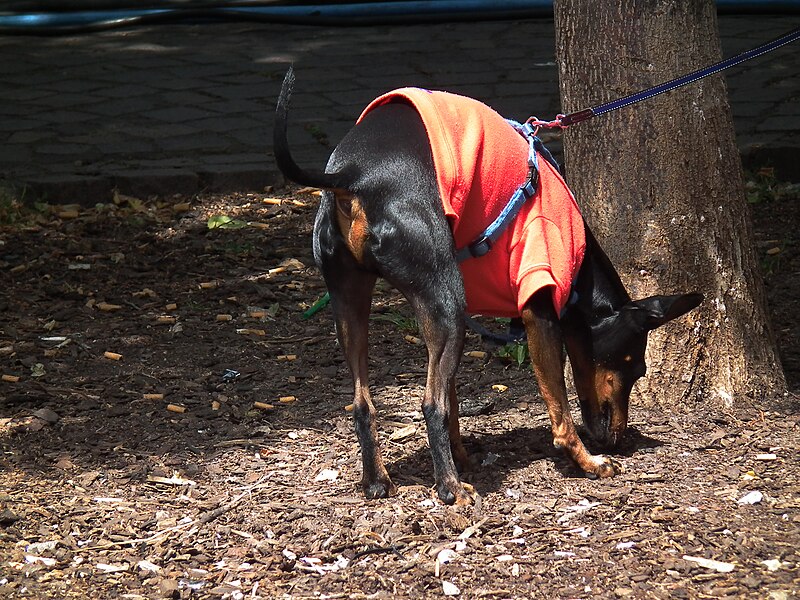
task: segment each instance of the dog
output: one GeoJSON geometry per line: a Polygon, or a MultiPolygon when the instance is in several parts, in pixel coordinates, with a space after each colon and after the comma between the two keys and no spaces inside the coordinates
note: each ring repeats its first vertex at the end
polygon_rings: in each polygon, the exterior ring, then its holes
{"type": "Polygon", "coordinates": [[[551,421],[554,442],[591,478],[606,478],[621,471],[615,459],[587,452],[569,412],[564,374],[564,348],[570,359],[584,424],[592,438],[607,449],[617,446],[626,430],[630,392],[635,381],[644,375],[647,332],[694,309],[704,299],[700,293],[658,296],[632,301],[614,268],[581,217],[574,199],[557,170],[547,160],[539,160],[535,173],[528,167],[529,145],[502,117],[478,101],[442,92],[403,87],[374,101],[333,151],[324,171],[303,170],[292,157],[287,140],[288,107],[295,79],[291,68],[287,73],[278,99],[273,143],[276,163],[287,180],[324,190],[313,228],[313,254],[329,291],[336,331],[354,382],[353,415],[363,461],[362,488],[367,499],[387,497],[397,491],[383,463],[377,437],[376,412],[368,387],[368,324],[373,286],[380,276],[404,294],[414,311],[428,351],[427,381],[422,404],[439,498],[446,504],[470,505],[476,492],[458,476],[471,465],[460,435],[455,379],[464,344],[467,313],[522,317],[533,369],[551,421]],[[535,175],[539,187],[501,237],[458,264],[457,257],[501,211],[511,193],[535,175]],[[551,213],[532,217],[533,226],[525,220],[544,205],[551,213]]]}

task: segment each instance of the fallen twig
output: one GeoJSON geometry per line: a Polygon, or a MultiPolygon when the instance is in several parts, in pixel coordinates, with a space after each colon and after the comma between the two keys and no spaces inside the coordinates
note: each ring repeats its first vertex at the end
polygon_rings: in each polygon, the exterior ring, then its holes
{"type": "Polygon", "coordinates": [[[367,555],[385,553],[395,553],[400,559],[405,560],[405,558],[396,545],[391,544],[388,546],[378,546],[369,548],[355,553],[351,560],[351,562],[367,555]]]}

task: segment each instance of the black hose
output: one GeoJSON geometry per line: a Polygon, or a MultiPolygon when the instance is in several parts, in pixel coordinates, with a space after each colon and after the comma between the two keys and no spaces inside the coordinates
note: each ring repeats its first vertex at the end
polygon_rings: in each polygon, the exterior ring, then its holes
{"type": "MultiPolygon", "coordinates": [[[[281,0],[166,0],[143,3],[130,0],[83,0],[76,5],[92,9],[75,11],[76,3],[70,3],[70,9],[64,8],[64,3],[56,0],[18,0],[5,3],[5,7],[13,10],[0,13],[0,35],[72,35],[135,26],[182,22],[248,21],[264,23],[333,26],[364,26],[368,25],[437,23],[453,21],[500,20],[552,17],[552,2],[545,0],[511,0],[494,2],[479,0],[430,0],[426,2],[409,2],[405,0],[388,0],[383,2],[336,0],[320,3],[281,0]],[[424,6],[424,11],[414,10],[424,6]]],[[[717,0],[718,11],[723,14],[800,14],[800,0],[717,0]]]]}
{"type": "Polygon", "coordinates": [[[344,3],[341,11],[325,5],[300,3],[275,3],[270,6],[249,6],[229,7],[226,2],[204,8],[158,9],[142,14],[141,6],[133,11],[109,11],[97,13],[43,13],[27,15],[22,26],[18,22],[20,15],[0,15],[0,35],[72,35],[135,26],[182,22],[245,21],[265,23],[330,26],[363,26],[368,25],[437,23],[454,21],[522,19],[552,15],[550,3],[544,0],[497,2],[483,2],[474,0],[464,3],[472,6],[485,5],[495,8],[476,10],[452,10],[457,2],[449,1],[440,4],[435,1],[426,2],[426,11],[416,13],[403,10],[402,4],[414,4],[398,0],[394,2],[376,3],[372,2],[344,3]],[[38,18],[42,24],[33,23],[38,18]],[[364,8],[355,10],[363,4],[364,8]]]}

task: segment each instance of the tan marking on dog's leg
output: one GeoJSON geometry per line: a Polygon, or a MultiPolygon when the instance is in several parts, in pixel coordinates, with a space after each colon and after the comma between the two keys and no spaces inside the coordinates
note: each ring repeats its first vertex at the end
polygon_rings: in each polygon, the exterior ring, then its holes
{"type": "Polygon", "coordinates": [[[471,462],[468,453],[464,447],[460,432],[458,409],[458,403],[455,386],[455,382],[452,382],[449,391],[449,402],[450,408],[448,425],[451,449],[454,461],[460,473],[471,470],[471,462]]]}
{"type": "Polygon", "coordinates": [[[345,296],[335,309],[338,335],[353,378],[354,392],[353,413],[355,429],[362,453],[363,474],[362,479],[362,487],[367,498],[380,498],[389,496],[395,493],[396,489],[390,478],[383,461],[379,447],[376,420],[376,410],[370,396],[368,381],[368,321],[370,293],[375,280],[374,275],[365,275],[359,278],[352,278],[348,288],[349,296],[345,296]]]}
{"type": "MultiPolygon", "coordinates": [[[[543,331],[537,324],[536,317],[531,309],[525,308],[522,313],[526,329],[532,365],[543,399],[546,404],[551,423],[554,445],[563,449],[568,456],[572,458],[584,472],[593,477],[608,477],[618,473],[618,468],[612,460],[602,456],[595,456],[589,453],[578,435],[568,406],[566,388],[563,377],[563,362],[561,352],[561,334],[555,330],[543,331]]],[[[543,328],[547,325],[540,322],[543,328]]]]}

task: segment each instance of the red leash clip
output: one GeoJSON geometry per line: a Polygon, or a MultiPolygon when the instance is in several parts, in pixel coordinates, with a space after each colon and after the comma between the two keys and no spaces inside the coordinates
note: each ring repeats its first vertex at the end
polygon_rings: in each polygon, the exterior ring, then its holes
{"type": "Polygon", "coordinates": [[[564,115],[559,113],[553,121],[547,121],[541,120],[534,116],[527,118],[526,124],[535,128],[533,135],[537,136],[540,128],[551,129],[562,129],[566,126],[562,122],[564,115]]]}
{"type": "Polygon", "coordinates": [[[554,129],[564,129],[570,126],[592,118],[595,114],[593,109],[586,109],[575,112],[565,115],[559,113],[553,121],[545,121],[541,120],[536,117],[530,117],[526,122],[527,124],[536,127],[537,132],[539,128],[554,129]]]}

